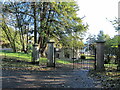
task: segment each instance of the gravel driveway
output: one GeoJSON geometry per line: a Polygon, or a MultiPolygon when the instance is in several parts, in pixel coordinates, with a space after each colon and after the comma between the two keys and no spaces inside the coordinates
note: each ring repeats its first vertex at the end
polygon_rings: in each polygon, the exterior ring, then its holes
{"type": "Polygon", "coordinates": [[[88,70],[80,69],[82,70],[64,70],[54,69],[56,70],[44,71],[33,71],[17,70],[3,70],[2,73],[2,88],[101,88],[101,85],[99,81],[95,80],[92,78],[88,76],[88,70]]]}

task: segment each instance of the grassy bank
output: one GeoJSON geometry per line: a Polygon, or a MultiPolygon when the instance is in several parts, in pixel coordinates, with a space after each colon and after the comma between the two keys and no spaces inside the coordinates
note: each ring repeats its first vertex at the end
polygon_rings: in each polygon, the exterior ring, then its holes
{"type": "MultiPolygon", "coordinates": [[[[39,61],[41,61],[36,64],[31,64],[32,59],[31,55],[32,57],[31,53],[27,54],[19,52],[15,53],[11,52],[0,52],[0,56],[1,56],[5,59],[2,59],[3,63],[2,64],[3,67],[35,67],[46,66],[47,62],[48,62],[47,58],[40,57],[39,61]],[[40,66],[39,64],[40,62],[40,66]]],[[[58,64],[69,65],[73,63],[73,60],[66,60],[56,59],[56,64],[58,64]]],[[[74,60],[74,63],[78,63],[83,61],[87,62],[85,61],[90,62],[87,60],[94,59],[94,57],[89,57],[91,56],[87,57],[85,58],[87,59],[84,59],[74,60]]]]}

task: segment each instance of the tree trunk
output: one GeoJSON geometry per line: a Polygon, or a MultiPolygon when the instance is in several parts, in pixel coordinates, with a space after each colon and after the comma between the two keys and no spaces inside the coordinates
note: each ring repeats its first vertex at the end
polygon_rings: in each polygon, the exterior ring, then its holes
{"type": "Polygon", "coordinates": [[[47,44],[45,47],[43,47],[40,53],[41,53],[41,57],[46,57],[46,52],[45,54],[46,50],[46,48],[47,44]]]}
{"type": "Polygon", "coordinates": [[[39,51],[41,55],[41,57],[46,57],[45,51],[46,51],[47,44],[46,40],[47,41],[45,37],[43,38],[44,37],[39,37],[39,41],[38,39],[39,45],[39,51]]]}
{"type": "Polygon", "coordinates": [[[12,42],[11,45],[12,50],[13,48],[13,52],[17,53],[15,52],[17,52],[16,48],[15,43],[12,42]]]}

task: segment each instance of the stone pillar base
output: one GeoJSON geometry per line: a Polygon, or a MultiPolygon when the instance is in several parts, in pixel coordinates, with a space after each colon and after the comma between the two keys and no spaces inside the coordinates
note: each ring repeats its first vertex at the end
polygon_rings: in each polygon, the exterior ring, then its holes
{"type": "Polygon", "coordinates": [[[48,52],[47,56],[48,60],[47,65],[49,67],[55,67],[55,62],[54,49],[54,42],[48,42],[48,52]]]}
{"type": "Polygon", "coordinates": [[[41,57],[39,55],[38,44],[34,44],[33,47],[32,57],[32,61],[33,65],[36,61],[39,61],[39,57],[41,57]]]}

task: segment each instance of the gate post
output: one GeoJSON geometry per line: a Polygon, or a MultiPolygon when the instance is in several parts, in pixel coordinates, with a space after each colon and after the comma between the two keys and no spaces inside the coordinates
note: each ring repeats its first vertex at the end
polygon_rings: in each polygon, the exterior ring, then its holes
{"type": "MultiPolygon", "coordinates": [[[[118,56],[118,63],[117,70],[120,71],[120,56],[119,54],[118,56]]],[[[120,54],[120,45],[118,45],[118,53],[120,54]]]]}
{"type": "Polygon", "coordinates": [[[95,53],[95,57],[94,55],[95,59],[94,66],[94,70],[96,70],[96,47],[94,51],[95,53]]]}
{"type": "MultiPolygon", "coordinates": [[[[118,23],[118,63],[117,70],[120,71],[120,23],[118,23]]],[[[120,22],[120,0],[118,3],[118,22],[120,22]]]]}
{"type": "Polygon", "coordinates": [[[39,56],[40,58],[39,53],[39,49],[38,51],[39,47],[38,49],[38,44],[34,44],[33,46],[32,59],[32,63],[35,63],[35,61],[39,60],[39,56]]]}
{"type": "Polygon", "coordinates": [[[50,67],[55,67],[55,60],[54,56],[55,58],[54,53],[54,42],[48,42],[48,56],[47,54],[48,61],[47,66],[50,67]]]}
{"type": "Polygon", "coordinates": [[[102,41],[98,41],[97,43],[96,52],[97,56],[96,54],[96,70],[99,71],[104,71],[105,70],[104,67],[104,43],[106,42],[102,41]]]}

